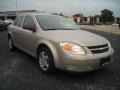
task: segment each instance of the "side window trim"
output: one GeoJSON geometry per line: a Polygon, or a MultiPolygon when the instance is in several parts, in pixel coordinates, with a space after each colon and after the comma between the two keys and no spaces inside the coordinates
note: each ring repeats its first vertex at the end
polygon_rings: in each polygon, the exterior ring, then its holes
{"type": "Polygon", "coordinates": [[[24,15],[21,26],[23,28],[24,21],[26,17],[26,15],[24,15]]]}
{"type": "Polygon", "coordinates": [[[15,27],[16,26],[18,18],[17,16],[14,22],[15,27]]]}

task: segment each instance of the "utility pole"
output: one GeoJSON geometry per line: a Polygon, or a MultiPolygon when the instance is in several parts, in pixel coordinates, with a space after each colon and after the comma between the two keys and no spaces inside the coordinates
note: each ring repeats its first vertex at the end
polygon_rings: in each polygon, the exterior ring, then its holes
{"type": "Polygon", "coordinates": [[[17,11],[18,5],[17,4],[17,0],[16,1],[16,16],[17,18],[18,9],[17,11]]]}

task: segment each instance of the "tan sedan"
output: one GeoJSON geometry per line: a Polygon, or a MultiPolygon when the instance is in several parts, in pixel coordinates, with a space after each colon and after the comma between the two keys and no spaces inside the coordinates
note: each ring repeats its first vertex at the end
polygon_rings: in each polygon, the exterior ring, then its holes
{"type": "Polygon", "coordinates": [[[29,54],[35,57],[39,60],[40,67],[43,72],[49,73],[53,72],[55,68],[57,68],[65,70],[78,72],[79,71],[83,72],[86,71],[90,71],[102,68],[108,65],[112,62],[112,58],[113,50],[108,40],[101,36],[82,30],[72,21],[65,18],[61,16],[56,15],[44,14],[38,14],[34,13],[32,14],[27,14],[21,15],[17,17],[14,23],[14,25],[10,25],[8,28],[8,33],[9,49],[12,50],[16,47],[29,54]]]}

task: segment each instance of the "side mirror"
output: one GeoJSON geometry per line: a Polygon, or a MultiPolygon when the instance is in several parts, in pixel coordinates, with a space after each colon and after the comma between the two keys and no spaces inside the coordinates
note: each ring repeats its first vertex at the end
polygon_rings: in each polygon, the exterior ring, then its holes
{"type": "Polygon", "coordinates": [[[36,32],[36,28],[34,28],[30,30],[34,31],[32,32],[36,32]]]}

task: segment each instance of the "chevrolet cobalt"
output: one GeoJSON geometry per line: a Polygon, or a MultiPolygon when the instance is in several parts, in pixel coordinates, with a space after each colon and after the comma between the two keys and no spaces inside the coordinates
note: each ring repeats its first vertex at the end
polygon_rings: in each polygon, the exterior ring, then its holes
{"type": "Polygon", "coordinates": [[[76,72],[83,72],[95,70],[102,68],[109,65],[112,61],[113,61],[112,56],[114,52],[109,41],[103,37],[80,29],[80,27],[73,22],[73,21],[61,16],[48,14],[30,13],[32,14],[26,14],[18,16],[15,21],[14,24],[9,26],[8,29],[8,35],[9,49],[12,50],[16,47],[32,56],[37,58],[38,59],[41,70],[46,73],[50,73],[54,71],[56,67],[57,68],[64,70],[76,72]]]}

